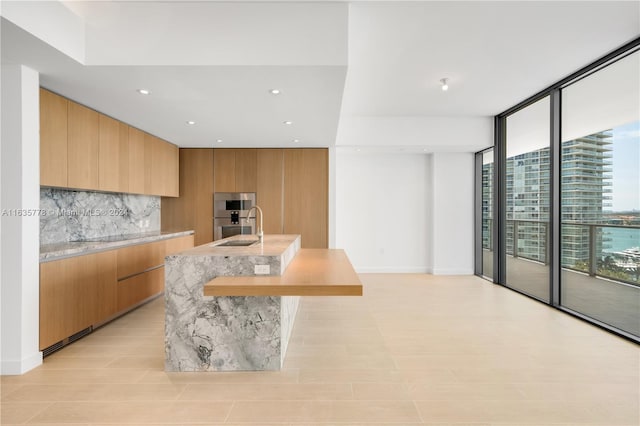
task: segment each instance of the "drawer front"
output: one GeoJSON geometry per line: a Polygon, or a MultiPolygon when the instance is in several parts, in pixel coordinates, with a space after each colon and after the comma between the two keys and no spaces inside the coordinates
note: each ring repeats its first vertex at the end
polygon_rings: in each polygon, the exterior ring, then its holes
{"type": "Polygon", "coordinates": [[[176,238],[166,240],[166,256],[185,250],[189,249],[194,247],[194,235],[190,235],[182,237],[176,238]]]}
{"type": "Polygon", "coordinates": [[[159,294],[164,291],[164,266],[144,273],[136,275],[118,282],[117,287],[117,293],[118,311],[123,311],[128,309],[148,298],[159,294]]]}
{"type": "Polygon", "coordinates": [[[118,257],[117,261],[118,269],[118,279],[126,278],[164,264],[165,241],[158,241],[151,243],[137,245],[123,248],[118,250],[118,257]]]}

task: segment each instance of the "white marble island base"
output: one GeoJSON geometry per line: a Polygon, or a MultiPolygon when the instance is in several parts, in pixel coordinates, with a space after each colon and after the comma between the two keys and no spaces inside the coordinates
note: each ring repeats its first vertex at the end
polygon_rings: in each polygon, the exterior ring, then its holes
{"type": "MultiPolygon", "coordinates": [[[[258,243],[248,247],[217,247],[218,241],[167,257],[165,264],[165,302],[165,371],[229,371],[252,370],[279,370],[282,366],[299,301],[299,296],[203,296],[203,285],[218,276],[255,276],[255,265],[269,265],[270,275],[281,275],[300,248],[300,237],[296,235],[266,235],[262,244],[258,243]]],[[[248,239],[254,236],[239,236],[224,240],[248,239]]]]}

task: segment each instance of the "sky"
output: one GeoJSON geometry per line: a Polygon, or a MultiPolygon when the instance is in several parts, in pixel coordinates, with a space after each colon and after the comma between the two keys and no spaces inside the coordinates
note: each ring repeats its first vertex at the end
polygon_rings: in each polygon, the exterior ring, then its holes
{"type": "Polygon", "coordinates": [[[613,162],[612,211],[624,211],[633,210],[640,211],[640,121],[637,121],[613,128],[613,141],[612,148],[613,162]]]}

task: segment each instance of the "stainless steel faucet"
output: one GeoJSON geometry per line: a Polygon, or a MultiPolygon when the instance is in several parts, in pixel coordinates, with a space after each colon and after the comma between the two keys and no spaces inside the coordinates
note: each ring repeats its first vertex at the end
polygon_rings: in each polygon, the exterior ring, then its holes
{"type": "Polygon", "coordinates": [[[256,205],[255,205],[248,210],[246,219],[249,220],[250,218],[250,214],[253,209],[256,209],[256,234],[260,243],[264,242],[263,241],[263,213],[260,207],[256,205]],[[260,217],[260,224],[258,228],[257,224],[257,215],[259,211],[260,217]]]}

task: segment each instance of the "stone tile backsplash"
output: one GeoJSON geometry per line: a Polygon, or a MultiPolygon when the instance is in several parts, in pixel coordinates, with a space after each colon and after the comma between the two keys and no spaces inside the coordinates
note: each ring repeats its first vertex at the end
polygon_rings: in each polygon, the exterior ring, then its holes
{"type": "Polygon", "coordinates": [[[101,238],[158,231],[160,230],[160,197],[134,194],[90,192],[84,191],[75,191],[52,188],[40,188],[40,244],[48,244],[101,238]]]}

